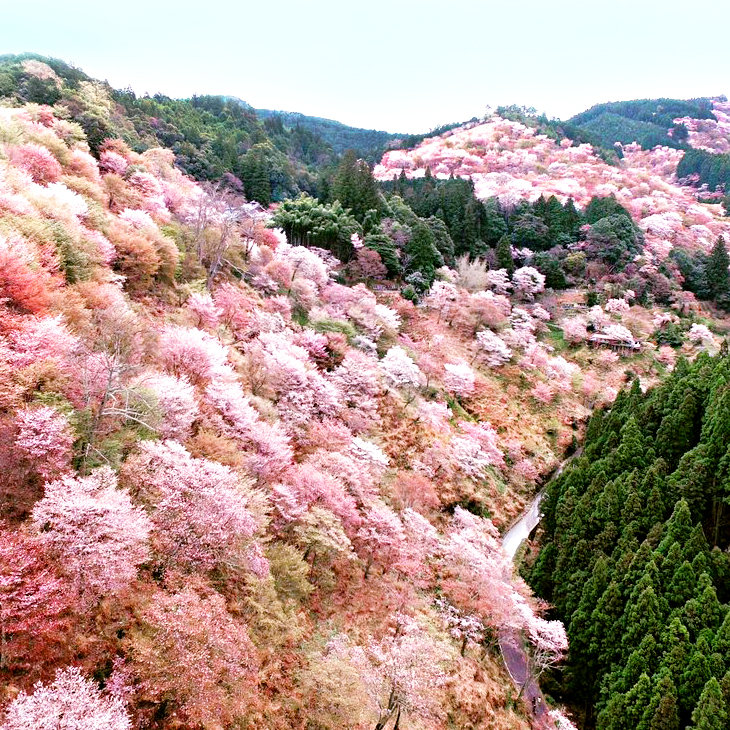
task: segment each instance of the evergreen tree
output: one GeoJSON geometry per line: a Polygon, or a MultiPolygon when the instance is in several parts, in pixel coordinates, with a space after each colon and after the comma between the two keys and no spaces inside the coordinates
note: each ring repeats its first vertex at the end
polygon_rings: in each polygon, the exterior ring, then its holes
{"type": "Polygon", "coordinates": [[[727,309],[730,304],[730,260],[726,248],[724,239],[722,236],[718,238],[711,251],[705,267],[705,276],[710,295],[715,302],[722,308],[727,309]]]}
{"type": "Polygon", "coordinates": [[[679,694],[680,706],[689,713],[698,701],[705,685],[709,681],[711,674],[708,660],[710,653],[709,647],[704,638],[700,638],[683,673],[679,686],[679,694]]]}
{"type": "Polygon", "coordinates": [[[669,672],[665,671],[660,674],[659,679],[656,683],[652,697],[639,725],[636,730],[679,730],[679,721],[677,691],[669,672]]]}
{"type": "Polygon", "coordinates": [[[364,160],[358,159],[355,150],[349,149],[343,154],[332,184],[331,194],[334,199],[339,200],[345,209],[349,209],[351,213],[359,223],[363,223],[370,210],[375,210],[377,215],[380,208],[380,195],[370,167],[364,160]]]}
{"type": "Polygon", "coordinates": [[[497,267],[500,268],[506,269],[510,275],[514,272],[515,266],[511,251],[511,244],[509,238],[504,234],[499,240],[496,247],[496,251],[497,267]]]}
{"type": "Polygon", "coordinates": [[[726,730],[730,719],[720,686],[717,679],[713,676],[705,685],[698,703],[692,714],[692,723],[691,730],[726,730]]]}
{"type": "Polygon", "coordinates": [[[443,258],[437,248],[434,234],[426,223],[419,220],[413,225],[411,238],[404,248],[407,258],[407,270],[411,272],[417,272],[421,274],[430,286],[435,276],[435,270],[444,264],[443,258]]]}

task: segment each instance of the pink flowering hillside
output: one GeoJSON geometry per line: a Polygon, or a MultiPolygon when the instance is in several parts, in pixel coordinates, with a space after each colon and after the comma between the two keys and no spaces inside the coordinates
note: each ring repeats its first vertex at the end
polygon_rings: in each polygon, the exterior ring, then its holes
{"type": "Polygon", "coordinates": [[[374,169],[350,151],[323,185],[287,164],[242,116],[243,182],[211,151],[209,182],[197,182],[182,170],[200,170],[206,145],[164,149],[153,134],[127,113],[145,104],[83,79],[74,88],[42,61],[26,59],[20,67],[49,93],[49,105],[9,96],[0,116],[0,730],[127,728],[162,730],[487,728],[574,727],[562,709],[538,709],[539,676],[560,666],[568,652],[566,631],[514,570],[501,538],[551,475],[580,445],[590,413],[609,406],[625,383],[646,390],[686,357],[723,350],[730,289],[725,236],[730,230],[722,205],[677,180],[678,149],[625,145],[621,162],[609,166],[587,145],[552,139],[529,126],[496,116],[425,140],[413,150],[389,150],[374,169]],[[514,675],[515,655],[525,676],[514,675]]]}

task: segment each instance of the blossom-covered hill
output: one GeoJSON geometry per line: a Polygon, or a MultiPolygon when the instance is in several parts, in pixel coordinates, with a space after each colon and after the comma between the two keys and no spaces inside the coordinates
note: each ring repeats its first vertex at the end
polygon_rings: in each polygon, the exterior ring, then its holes
{"type": "Polygon", "coordinates": [[[404,170],[407,177],[423,177],[428,167],[436,178],[469,177],[474,181],[476,195],[483,199],[495,196],[507,207],[524,199],[533,200],[554,195],[563,202],[570,197],[580,206],[585,206],[593,196],[613,195],[632,215],[646,235],[650,263],[660,263],[675,246],[708,250],[719,235],[730,233],[730,224],[721,205],[698,202],[696,189],[677,184],[676,167],[684,152],[668,147],[657,147],[647,151],[634,144],[625,146],[623,160],[617,166],[609,165],[596,155],[589,144],[574,145],[569,139],[556,141],[524,124],[495,116],[483,123],[470,124],[437,137],[429,138],[413,150],[393,150],[386,153],[373,173],[378,180],[390,180],[404,170]]]}

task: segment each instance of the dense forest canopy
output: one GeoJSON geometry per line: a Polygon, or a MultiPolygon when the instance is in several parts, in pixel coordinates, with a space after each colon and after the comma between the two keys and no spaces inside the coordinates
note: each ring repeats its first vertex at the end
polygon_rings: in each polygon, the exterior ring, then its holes
{"type": "Polygon", "coordinates": [[[586,726],[606,730],[625,728],[725,728],[730,690],[730,554],[730,495],[728,429],[730,422],[730,359],[725,355],[714,358],[702,356],[691,364],[681,361],[663,385],[643,394],[637,384],[620,394],[612,406],[595,414],[589,424],[583,453],[550,485],[545,499],[542,548],[535,563],[526,573],[535,590],[555,605],[555,613],[567,624],[571,650],[562,688],[572,702],[586,710],[586,726]]]}

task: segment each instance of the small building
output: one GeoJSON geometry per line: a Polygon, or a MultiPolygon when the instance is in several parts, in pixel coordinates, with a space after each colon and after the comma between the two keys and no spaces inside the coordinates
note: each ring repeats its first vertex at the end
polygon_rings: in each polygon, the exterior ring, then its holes
{"type": "Polygon", "coordinates": [[[641,351],[641,343],[634,340],[626,340],[605,334],[594,334],[588,340],[591,347],[607,347],[617,352],[622,355],[628,355],[641,351]]]}

